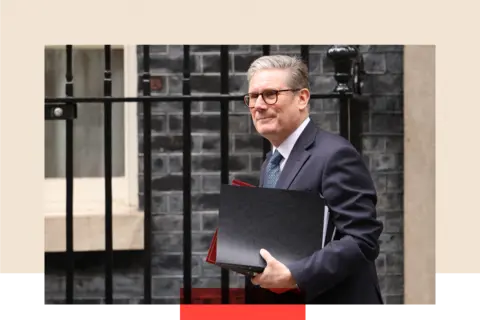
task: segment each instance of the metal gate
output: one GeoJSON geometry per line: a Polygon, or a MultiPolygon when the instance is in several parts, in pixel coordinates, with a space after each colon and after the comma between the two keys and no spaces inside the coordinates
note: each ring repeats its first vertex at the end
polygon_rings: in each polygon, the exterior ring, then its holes
{"type": "MultiPolygon", "coordinates": [[[[220,115],[221,127],[221,184],[228,184],[229,170],[229,121],[228,106],[230,101],[243,100],[243,95],[229,95],[229,47],[225,45],[220,46],[221,66],[221,83],[218,95],[192,95],[190,88],[190,45],[183,45],[183,96],[151,96],[150,71],[150,45],[143,45],[143,70],[141,87],[144,94],[134,97],[112,97],[111,45],[104,45],[105,68],[104,73],[104,97],[74,97],[74,90],[72,45],[66,45],[66,74],[65,97],[59,98],[45,97],[45,121],[66,121],[66,260],[66,304],[73,303],[74,284],[73,227],[73,124],[77,116],[77,103],[104,103],[104,123],[105,155],[104,159],[105,179],[105,280],[105,302],[109,304],[113,303],[113,283],[112,278],[113,260],[112,213],[112,102],[137,102],[143,106],[144,200],[144,303],[148,304],[152,303],[152,268],[151,263],[152,247],[152,222],[151,203],[152,199],[151,142],[151,102],[183,101],[183,256],[184,304],[192,303],[192,282],[191,267],[192,247],[191,226],[192,222],[191,199],[191,101],[220,101],[221,111],[220,115]]],[[[329,48],[327,55],[333,62],[336,85],[330,93],[325,94],[311,93],[311,99],[338,99],[340,103],[340,134],[351,141],[357,150],[361,151],[362,110],[359,106],[359,99],[364,73],[362,56],[359,52],[359,46],[344,46],[334,45],[329,48]]],[[[222,269],[221,278],[222,303],[229,303],[229,273],[222,269]]],[[[301,58],[309,65],[309,45],[301,45],[301,58]]],[[[270,147],[269,142],[264,138],[263,151],[264,158],[270,147]]],[[[263,55],[270,55],[270,45],[263,45],[263,55]]]]}

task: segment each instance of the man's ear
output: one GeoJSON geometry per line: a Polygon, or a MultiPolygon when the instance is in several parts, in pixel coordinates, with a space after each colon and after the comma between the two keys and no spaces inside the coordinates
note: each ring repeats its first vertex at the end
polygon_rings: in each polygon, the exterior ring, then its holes
{"type": "Polygon", "coordinates": [[[310,97],[310,92],[308,89],[304,88],[300,90],[299,95],[299,108],[300,110],[304,110],[307,108],[308,108],[310,97]]]}

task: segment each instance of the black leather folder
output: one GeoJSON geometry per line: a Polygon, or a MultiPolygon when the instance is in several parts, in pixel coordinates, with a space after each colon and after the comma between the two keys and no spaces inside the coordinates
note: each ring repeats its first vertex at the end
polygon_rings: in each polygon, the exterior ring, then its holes
{"type": "Polygon", "coordinates": [[[253,188],[231,185],[222,185],[220,194],[219,221],[216,238],[216,265],[246,275],[263,271],[266,263],[259,253],[262,248],[266,249],[277,259],[285,264],[308,256],[322,247],[325,205],[323,198],[317,193],[304,191],[264,188],[253,188]]]}

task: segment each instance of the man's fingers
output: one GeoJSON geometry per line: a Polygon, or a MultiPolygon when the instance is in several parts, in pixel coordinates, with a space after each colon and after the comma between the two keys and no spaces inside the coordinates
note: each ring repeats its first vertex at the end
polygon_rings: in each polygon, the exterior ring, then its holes
{"type": "Polygon", "coordinates": [[[261,276],[262,275],[258,273],[254,273],[252,278],[251,279],[252,284],[257,285],[259,285],[259,281],[261,276]]]}
{"type": "Polygon", "coordinates": [[[271,254],[265,249],[261,249],[260,252],[260,254],[267,263],[267,264],[275,260],[271,254]]]}

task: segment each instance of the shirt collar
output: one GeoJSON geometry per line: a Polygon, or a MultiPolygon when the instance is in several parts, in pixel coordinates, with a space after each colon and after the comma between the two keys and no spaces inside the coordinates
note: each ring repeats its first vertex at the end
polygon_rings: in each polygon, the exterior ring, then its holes
{"type": "MultiPolygon", "coordinates": [[[[300,136],[303,131],[310,121],[310,117],[307,117],[297,129],[285,140],[278,146],[278,150],[284,159],[288,158],[296,142],[300,136]]],[[[272,153],[273,154],[277,148],[273,146],[272,153]]]]}

